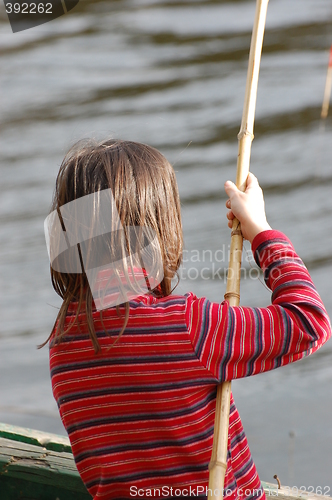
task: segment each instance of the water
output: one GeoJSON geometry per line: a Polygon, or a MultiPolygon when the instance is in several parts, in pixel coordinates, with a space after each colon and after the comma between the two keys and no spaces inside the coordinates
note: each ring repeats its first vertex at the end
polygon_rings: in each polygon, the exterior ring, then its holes
{"type": "MultiPolygon", "coordinates": [[[[1,95],[0,273],[1,285],[0,318],[0,421],[64,434],[51,391],[48,370],[47,348],[38,352],[36,345],[46,339],[52,327],[59,302],[50,285],[46,247],[43,234],[43,221],[48,213],[56,174],[65,151],[76,140],[91,135],[101,138],[110,135],[149,143],[161,150],[175,166],[181,195],[187,260],[179,292],[190,290],[220,302],[225,291],[224,272],[229,236],[225,215],[223,184],[228,178],[234,179],[237,145],[236,137],[241,120],[249,45],[254,15],[254,0],[239,2],[148,0],[107,2],[82,0],[75,11],[51,23],[25,32],[12,34],[1,3],[0,17],[1,95]]],[[[319,120],[325,82],[329,48],[332,42],[332,4],[330,0],[272,0],[269,7],[258,97],[252,168],[265,190],[268,219],[272,226],[286,232],[309,268],[330,314],[332,310],[330,279],[332,268],[332,165],[331,116],[327,119],[324,132],[319,120]]],[[[331,415],[332,371],[331,364],[332,344],[328,343],[313,357],[281,370],[232,383],[234,394],[261,478],[271,482],[277,473],[283,485],[320,487],[331,495],[332,437],[331,415]]],[[[268,305],[271,296],[258,279],[249,279],[250,265],[245,253],[245,278],[242,283],[242,305],[268,305]]]]}

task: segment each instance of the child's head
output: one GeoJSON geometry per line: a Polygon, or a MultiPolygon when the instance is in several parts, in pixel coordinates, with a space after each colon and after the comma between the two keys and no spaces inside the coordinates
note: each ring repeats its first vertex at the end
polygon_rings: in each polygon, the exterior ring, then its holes
{"type": "MultiPolygon", "coordinates": [[[[81,141],[73,146],[64,158],[57,177],[55,191],[51,210],[59,213],[59,209],[70,202],[99,191],[111,189],[122,227],[151,227],[157,236],[163,263],[163,278],[158,289],[158,295],[168,296],[172,290],[171,282],[176,274],[182,259],[183,242],[180,209],[180,203],[175,175],[172,167],[163,155],[157,150],[149,146],[131,141],[109,140],[98,143],[91,141],[81,141]]],[[[90,334],[97,351],[98,345],[94,332],[92,320],[92,297],[86,274],[60,272],[51,268],[52,285],[64,301],[58,316],[56,337],[60,340],[64,332],[64,322],[69,303],[75,300],[79,302],[78,313],[84,303],[88,317],[90,334]]]]}

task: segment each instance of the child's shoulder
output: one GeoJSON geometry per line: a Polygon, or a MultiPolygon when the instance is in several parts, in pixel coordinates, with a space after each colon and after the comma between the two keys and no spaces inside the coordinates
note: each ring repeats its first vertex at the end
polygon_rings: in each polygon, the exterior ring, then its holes
{"type": "Polygon", "coordinates": [[[191,292],[188,292],[184,294],[177,294],[173,293],[167,296],[161,297],[154,296],[149,294],[140,296],[134,299],[129,302],[131,308],[136,309],[141,307],[146,308],[146,307],[159,308],[177,307],[186,306],[189,301],[198,300],[195,294],[191,292]]]}
{"type": "Polygon", "coordinates": [[[175,294],[173,293],[167,296],[162,297],[158,297],[151,295],[144,295],[129,301],[129,318],[138,317],[142,315],[146,317],[167,317],[176,316],[179,320],[182,315],[185,317],[190,316],[190,312],[195,304],[199,309],[199,305],[204,303],[208,300],[205,298],[199,298],[192,292],[188,292],[183,294],[175,294]]]}

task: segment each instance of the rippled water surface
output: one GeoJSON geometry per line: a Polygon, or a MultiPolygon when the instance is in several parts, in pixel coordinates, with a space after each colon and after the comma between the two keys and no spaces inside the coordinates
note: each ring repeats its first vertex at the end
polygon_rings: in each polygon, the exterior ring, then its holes
{"type": "MultiPolygon", "coordinates": [[[[224,268],[230,236],[225,217],[223,184],[227,178],[234,179],[237,153],[237,134],[241,121],[249,46],[254,14],[255,1],[186,1],[148,0],[82,1],[72,12],[52,23],[16,34],[12,33],[1,2],[0,25],[1,132],[0,137],[1,176],[0,189],[0,421],[56,432],[64,433],[51,392],[47,363],[47,347],[39,352],[35,346],[49,335],[59,302],[50,285],[47,255],[42,223],[48,213],[56,174],[65,151],[74,141],[87,136],[102,138],[110,135],[149,143],[161,150],[175,166],[182,202],[186,251],[180,291],[190,290],[220,302],[225,291],[224,268]]],[[[251,169],[258,177],[265,191],[268,218],[272,226],[287,233],[309,269],[331,315],[332,309],[330,287],[332,271],[332,116],[321,124],[320,115],[328,61],[328,51],[332,41],[332,0],[270,0],[260,79],[251,169]]],[[[233,390],[261,479],[271,482],[277,473],[283,484],[332,488],[332,397],[332,343],[325,346],[314,356],[287,368],[234,383],[233,390]]],[[[249,305],[268,305],[271,296],[251,269],[245,252],[241,303],[249,305]]]]}

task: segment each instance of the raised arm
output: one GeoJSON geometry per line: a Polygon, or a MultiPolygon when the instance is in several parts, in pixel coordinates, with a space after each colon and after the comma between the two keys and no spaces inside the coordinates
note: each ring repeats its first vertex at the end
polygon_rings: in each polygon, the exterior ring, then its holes
{"type": "Polygon", "coordinates": [[[265,282],[272,292],[272,305],[262,308],[230,307],[227,301],[221,304],[211,303],[205,299],[189,298],[187,316],[192,342],[197,355],[206,368],[220,381],[229,380],[264,372],[300,359],[318,349],[331,335],[331,326],[326,310],[306,268],[296,253],[290,241],[283,233],[271,230],[266,220],[263,195],[256,178],[250,173],[246,192],[241,194],[233,183],[226,183],[225,188],[230,198],[226,204],[230,210],[227,215],[231,225],[234,214],[240,221],[244,237],[252,241],[252,249],[256,262],[263,269],[265,282]]]}

